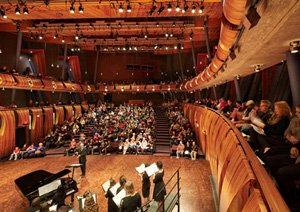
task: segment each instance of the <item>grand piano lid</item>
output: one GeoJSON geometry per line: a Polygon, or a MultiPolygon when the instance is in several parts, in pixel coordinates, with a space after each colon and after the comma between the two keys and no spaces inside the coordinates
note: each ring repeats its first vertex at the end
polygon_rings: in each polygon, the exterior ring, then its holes
{"type": "Polygon", "coordinates": [[[65,169],[55,174],[42,170],[38,170],[30,173],[19,178],[15,180],[16,185],[17,185],[22,193],[26,196],[30,193],[42,186],[47,184],[70,173],[71,171],[67,169],[65,169]]]}

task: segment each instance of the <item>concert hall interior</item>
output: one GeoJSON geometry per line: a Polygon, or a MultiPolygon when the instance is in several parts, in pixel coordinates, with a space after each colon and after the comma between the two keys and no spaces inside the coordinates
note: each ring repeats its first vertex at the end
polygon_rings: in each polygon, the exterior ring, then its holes
{"type": "Polygon", "coordinates": [[[0,187],[1,211],[15,212],[22,211],[164,211],[205,212],[300,211],[300,56],[300,0],[262,0],[100,0],[0,0],[0,187]]]}

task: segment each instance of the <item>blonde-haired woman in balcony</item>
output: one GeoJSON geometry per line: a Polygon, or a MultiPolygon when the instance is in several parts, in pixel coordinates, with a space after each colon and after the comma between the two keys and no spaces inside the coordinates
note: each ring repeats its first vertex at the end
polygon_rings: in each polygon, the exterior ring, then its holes
{"type": "Polygon", "coordinates": [[[274,113],[269,119],[266,124],[262,124],[261,126],[258,126],[257,130],[253,129],[250,130],[250,134],[251,142],[253,142],[253,146],[255,149],[262,148],[262,153],[266,153],[270,148],[270,146],[273,143],[269,140],[275,139],[273,138],[279,139],[283,137],[285,131],[289,125],[292,114],[290,106],[284,101],[274,102],[274,113]],[[263,129],[264,130],[259,130],[259,129],[263,129]],[[260,133],[256,132],[259,131],[260,133]]]}

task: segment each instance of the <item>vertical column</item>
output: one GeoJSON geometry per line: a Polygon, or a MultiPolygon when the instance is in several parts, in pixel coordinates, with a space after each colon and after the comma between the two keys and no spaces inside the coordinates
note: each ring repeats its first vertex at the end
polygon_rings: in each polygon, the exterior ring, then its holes
{"type": "MultiPolygon", "coordinates": [[[[181,80],[182,84],[184,80],[183,72],[183,69],[182,64],[180,51],[181,47],[181,45],[179,42],[178,47],[178,54],[180,67],[181,73],[181,80]]],[[[184,95],[185,99],[187,99],[187,95],[185,91],[184,90],[184,95]]]]}
{"type": "Polygon", "coordinates": [[[94,77],[94,85],[96,85],[97,76],[98,62],[99,54],[100,50],[100,46],[98,44],[97,46],[97,52],[95,64],[94,77]]]}
{"type": "MultiPolygon", "coordinates": [[[[68,45],[69,44],[65,43],[64,54],[63,64],[62,69],[62,79],[64,82],[65,78],[65,71],[66,63],[67,51],[67,47],[68,45]]],[[[62,92],[60,92],[59,95],[59,101],[63,100],[62,99],[62,92]]]]}
{"type": "Polygon", "coordinates": [[[300,62],[299,53],[292,53],[289,51],[286,52],[288,70],[290,85],[292,95],[293,103],[293,108],[295,108],[298,103],[299,105],[300,101],[300,78],[300,62]]]}
{"type": "MultiPolygon", "coordinates": [[[[195,77],[196,76],[198,75],[197,71],[196,58],[194,50],[194,45],[193,40],[191,40],[191,44],[192,54],[193,61],[195,73],[195,77]]],[[[200,101],[200,90],[198,90],[199,95],[198,98],[200,101]]],[[[195,96],[196,94],[197,90],[196,92],[195,90],[195,96]]]]}
{"type": "MultiPolygon", "coordinates": [[[[16,53],[15,64],[15,68],[18,73],[19,62],[21,50],[22,40],[22,31],[20,30],[18,31],[17,44],[16,53]]],[[[13,89],[12,92],[12,96],[11,101],[12,103],[15,102],[16,89],[13,89]]]]}
{"type": "Polygon", "coordinates": [[[63,82],[65,79],[65,70],[66,64],[67,50],[67,45],[69,44],[65,43],[64,54],[63,64],[62,69],[62,78],[63,82]]]}
{"type": "Polygon", "coordinates": [[[240,86],[240,84],[237,78],[234,78],[235,87],[236,91],[236,100],[238,101],[242,101],[241,91],[240,86]]]}
{"type": "Polygon", "coordinates": [[[218,99],[217,95],[216,86],[214,84],[213,88],[213,92],[214,92],[215,99],[218,99]]]}
{"type": "Polygon", "coordinates": [[[207,53],[209,57],[209,61],[210,63],[212,59],[211,56],[210,48],[209,43],[208,28],[206,25],[206,20],[204,23],[204,28],[206,41],[207,53]]]}

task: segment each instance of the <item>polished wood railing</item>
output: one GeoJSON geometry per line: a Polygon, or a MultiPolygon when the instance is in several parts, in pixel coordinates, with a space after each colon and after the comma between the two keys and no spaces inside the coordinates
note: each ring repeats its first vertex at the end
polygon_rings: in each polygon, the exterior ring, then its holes
{"type": "Polygon", "coordinates": [[[219,201],[219,208],[221,212],[226,211],[273,211],[279,212],[290,211],[276,187],[264,168],[260,163],[252,149],[235,126],[227,118],[217,111],[202,106],[190,104],[183,104],[182,106],[185,114],[195,131],[198,142],[210,164],[212,175],[216,176],[217,182],[219,201]]]}

